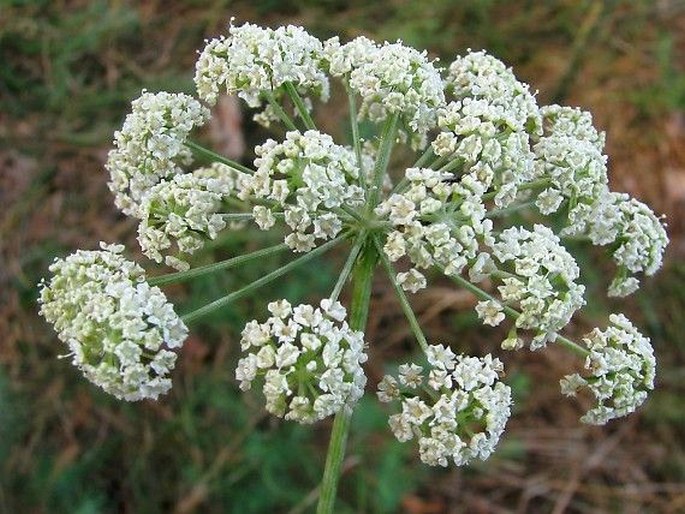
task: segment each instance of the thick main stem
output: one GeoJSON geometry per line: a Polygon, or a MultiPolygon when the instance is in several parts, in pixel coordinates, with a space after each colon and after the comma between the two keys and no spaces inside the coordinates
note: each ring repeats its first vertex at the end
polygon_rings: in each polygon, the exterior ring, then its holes
{"type": "MultiPolygon", "coordinates": [[[[330,514],[334,512],[335,498],[347,441],[352,413],[350,409],[344,407],[335,417],[328,449],[324,473],[321,485],[317,514],[330,514]]],[[[373,277],[377,256],[372,245],[368,245],[363,250],[353,270],[353,291],[350,309],[350,327],[354,330],[363,331],[367,322],[373,277]]]]}

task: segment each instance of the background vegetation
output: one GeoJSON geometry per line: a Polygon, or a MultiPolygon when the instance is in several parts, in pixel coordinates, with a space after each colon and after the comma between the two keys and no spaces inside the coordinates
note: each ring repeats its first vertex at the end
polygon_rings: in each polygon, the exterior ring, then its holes
{"type": "MultiPolygon", "coordinates": [[[[355,417],[340,497],[339,512],[416,514],[514,512],[685,512],[685,273],[683,236],[685,205],[685,7],[680,0],[586,1],[477,0],[383,1],[302,0],[208,1],[0,0],[0,513],[210,513],[309,512],[315,500],[329,433],[327,422],[305,429],[264,416],[260,397],[239,394],[233,377],[238,333],[245,320],[261,315],[266,300],[284,296],[294,301],[316,299],[332,287],[338,263],[334,258],[288,279],[196,326],[182,353],[171,394],[159,402],[131,404],[115,401],[85,381],[59,354],[64,351],[52,331],[37,315],[36,286],[52,259],[81,247],[94,248],[99,240],[127,242],[130,253],[139,257],[134,224],[114,209],[103,164],[114,131],[142,88],[192,91],[192,64],[204,38],[222,33],[230,17],[265,24],[299,23],[322,38],[338,33],[344,40],[363,34],[379,39],[401,39],[446,60],[468,48],[485,48],[513,66],[518,76],[540,91],[539,98],[591,109],[598,125],[607,131],[613,189],[629,192],[669,215],[672,242],[666,268],[633,298],[615,303],[600,301],[607,275],[602,267],[590,267],[584,277],[590,292],[590,306],[571,328],[577,336],[599,323],[615,308],[625,312],[652,338],[660,363],[657,389],[640,413],[597,429],[577,422],[583,406],[560,398],[557,379],[578,364],[560,350],[505,355],[509,380],[515,390],[516,411],[498,451],[488,462],[461,469],[430,469],[420,464],[411,446],[397,444],[387,431],[385,413],[373,398],[364,399],[355,417]]],[[[452,342],[464,351],[483,353],[495,350],[502,336],[476,323],[470,295],[439,284],[413,297],[430,339],[452,342]]],[[[372,387],[391,363],[406,359],[415,347],[387,283],[377,281],[367,339],[373,342],[368,370],[372,387]]],[[[226,102],[206,138],[238,157],[249,160],[249,148],[265,136],[226,102]]],[[[183,312],[261,274],[271,262],[243,268],[219,278],[168,291],[183,312]]],[[[259,245],[252,233],[222,238],[201,260],[259,245]]],[[[337,106],[329,106],[322,123],[339,130],[337,106]]],[[[591,265],[596,253],[581,255],[591,265]]]]}

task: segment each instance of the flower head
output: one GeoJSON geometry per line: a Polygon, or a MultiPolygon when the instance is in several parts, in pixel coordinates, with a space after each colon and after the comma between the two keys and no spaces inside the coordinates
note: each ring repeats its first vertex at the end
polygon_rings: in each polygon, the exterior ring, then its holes
{"type": "Polygon", "coordinates": [[[153,93],[143,91],[142,95],[132,102],[132,111],[126,118],[122,128],[114,134],[114,148],[109,152],[106,167],[110,174],[109,188],[115,195],[115,204],[127,215],[137,216],[141,200],[147,191],[162,180],[183,173],[183,167],[189,165],[192,161],[191,151],[184,144],[188,135],[193,128],[203,125],[209,119],[209,110],[189,95],[163,92],[153,93]]]}
{"type": "Polygon", "coordinates": [[[413,364],[401,366],[399,381],[387,374],[379,384],[378,398],[384,402],[399,403],[401,412],[390,416],[389,423],[392,432],[399,441],[407,441],[416,438],[419,445],[420,458],[425,464],[447,466],[449,459],[460,467],[474,459],[486,460],[494,450],[510,415],[511,399],[511,389],[498,379],[504,368],[499,360],[488,355],[482,358],[461,355],[455,356],[450,349],[440,345],[430,345],[427,354],[430,368],[426,376],[422,367],[413,364]],[[412,380],[407,378],[411,372],[412,380]]]}
{"type": "Polygon", "coordinates": [[[541,111],[544,122],[544,134],[534,145],[536,173],[536,179],[543,178],[549,180],[549,187],[537,198],[536,205],[543,214],[550,214],[558,209],[564,199],[579,202],[591,202],[606,192],[608,183],[606,166],[607,158],[603,153],[604,134],[597,131],[592,124],[592,118],[590,114],[575,108],[553,105],[543,107],[541,111]]]}
{"type": "Polygon", "coordinates": [[[272,316],[263,324],[254,320],[248,323],[242,333],[241,346],[246,355],[239,362],[236,374],[242,390],[250,389],[254,380],[258,377],[263,378],[267,410],[277,416],[303,423],[312,423],[335,413],[344,408],[351,408],[362,395],[367,380],[360,365],[367,359],[364,349],[363,333],[351,330],[345,321],[346,311],[340,303],[324,299],[318,308],[305,304],[292,307],[285,299],[268,305],[272,316]]]}
{"type": "MultiPolygon", "coordinates": [[[[209,41],[201,52],[196,65],[195,82],[199,97],[210,104],[215,104],[220,93],[236,94],[252,108],[260,108],[271,94],[277,99],[283,95],[282,87],[289,82],[303,95],[315,95],[327,101],[329,90],[329,80],[320,66],[322,43],[302,28],[290,25],[273,29],[262,27],[248,23],[238,26],[230,24],[228,37],[223,36],[209,41]]],[[[255,118],[267,122],[275,116],[269,111],[255,118]]]]}
{"type": "Polygon", "coordinates": [[[214,238],[226,227],[227,222],[221,211],[225,201],[239,190],[240,185],[245,179],[245,174],[220,163],[214,163],[211,167],[198,169],[191,173],[174,176],[171,180],[165,180],[151,188],[142,200],[138,215],[141,220],[138,229],[138,240],[145,254],[157,262],[162,262],[163,256],[172,246],[174,240],[178,250],[178,255],[166,255],[165,263],[182,271],[188,268],[188,264],[183,258],[183,254],[191,254],[203,246],[206,241],[214,238]]]}
{"type": "Polygon", "coordinates": [[[429,61],[425,52],[420,52],[399,42],[379,45],[364,37],[360,37],[346,44],[341,45],[336,37],[325,42],[324,59],[331,75],[344,77],[351,90],[362,98],[358,116],[376,122],[384,120],[390,115],[397,114],[405,121],[414,146],[423,147],[426,143],[426,135],[436,124],[436,109],[444,104],[444,85],[438,69],[429,61]]]}
{"type": "Polygon", "coordinates": [[[259,205],[255,209],[255,218],[265,220],[259,225],[263,229],[268,229],[273,225],[271,217],[277,212],[282,214],[286,223],[292,231],[284,241],[296,252],[310,251],[315,245],[315,239],[333,239],[343,227],[337,209],[344,206],[356,208],[363,202],[363,191],[358,184],[359,172],[354,154],[351,150],[335,144],[331,136],[312,130],[303,133],[292,131],[287,133],[284,141],[269,140],[255,149],[256,156],[255,163],[257,171],[244,182],[244,187],[239,196],[246,199],[255,199],[269,202],[269,206],[259,205]]]}
{"type": "Polygon", "coordinates": [[[560,243],[558,237],[548,228],[542,225],[535,225],[533,231],[517,227],[508,228],[499,235],[492,247],[492,255],[499,263],[498,268],[504,271],[501,285],[498,290],[504,303],[508,305],[518,305],[521,313],[516,320],[516,327],[536,331],[536,335],[531,342],[531,350],[544,346],[546,342],[555,338],[555,333],[566,325],[575,311],[585,303],[583,296],[585,287],[577,282],[580,271],[574,259],[560,243]]]}
{"type": "Polygon", "coordinates": [[[171,382],[168,376],[175,364],[176,354],[170,350],[181,346],[187,335],[187,329],[159,289],[146,283],[142,268],[122,256],[123,246],[101,244],[102,251],[78,251],[64,259],[57,259],[50,267],[53,276],[49,283],[43,282],[40,295],[41,313],[54,327],[60,339],[68,345],[73,364],[83,371],[86,378],[118,398],[131,401],[146,398],[154,399],[170,390],[171,382]]]}
{"type": "Polygon", "coordinates": [[[583,339],[589,353],[584,365],[590,374],[586,376],[575,374],[565,376],[560,382],[562,393],[569,396],[575,396],[580,389],[587,388],[597,401],[597,406],[589,410],[580,420],[586,423],[593,424],[603,424],[614,418],[624,416],[635,411],[645,400],[649,392],[654,386],[656,363],[649,340],[640,333],[625,316],[613,313],[610,317],[610,325],[604,332],[596,328],[583,339]]]}
{"type": "Polygon", "coordinates": [[[652,275],[661,267],[664,252],[669,240],[663,224],[648,206],[626,194],[606,191],[591,204],[579,203],[569,214],[569,224],[561,234],[571,236],[588,236],[594,245],[611,245],[610,252],[619,269],[618,273],[610,287],[609,294],[613,296],[624,296],[633,292],[637,287],[637,279],[629,275],[644,272],[647,276],[652,275]]]}

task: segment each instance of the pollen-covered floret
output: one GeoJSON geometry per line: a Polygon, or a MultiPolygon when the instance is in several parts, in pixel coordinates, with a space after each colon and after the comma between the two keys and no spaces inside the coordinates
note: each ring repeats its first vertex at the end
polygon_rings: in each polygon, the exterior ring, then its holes
{"type": "Polygon", "coordinates": [[[656,363],[650,341],[638,331],[623,314],[612,314],[610,318],[610,326],[605,330],[594,329],[583,340],[589,352],[585,362],[585,367],[588,372],[586,376],[575,374],[565,376],[560,382],[562,393],[568,396],[575,396],[579,390],[587,388],[597,400],[597,406],[591,409],[581,418],[582,422],[592,424],[604,424],[611,419],[624,416],[633,412],[643,403],[654,386],[656,363]]]}
{"type": "Polygon", "coordinates": [[[637,290],[638,280],[630,275],[642,272],[649,276],[654,274],[661,266],[664,252],[669,240],[665,229],[660,220],[648,206],[624,193],[611,192],[607,191],[591,204],[579,203],[569,214],[569,225],[561,233],[566,236],[584,236],[589,238],[594,245],[610,245],[610,252],[618,268],[618,273],[609,287],[609,296],[625,296],[637,290]]]}
{"type": "Polygon", "coordinates": [[[344,408],[352,408],[362,395],[367,380],[360,365],[368,359],[364,351],[364,337],[362,332],[352,330],[345,320],[347,311],[339,302],[323,299],[318,307],[304,304],[293,307],[285,300],[270,303],[268,307],[272,315],[264,324],[253,320],[246,325],[242,333],[241,349],[248,354],[239,361],[236,374],[241,390],[249,390],[257,376],[264,381],[263,392],[266,398],[266,409],[274,415],[303,423],[312,423],[334,414],[344,408]]]}
{"type": "Polygon", "coordinates": [[[548,228],[542,225],[535,225],[532,231],[517,227],[508,228],[498,235],[492,247],[492,256],[496,259],[498,271],[492,276],[502,281],[498,289],[503,303],[509,306],[517,306],[521,313],[516,320],[516,328],[531,330],[537,332],[530,344],[531,349],[539,348],[555,338],[555,333],[566,325],[575,311],[584,305],[584,286],[575,282],[579,276],[579,268],[574,259],[560,243],[558,237],[548,228]]]}
{"type": "Polygon", "coordinates": [[[152,188],[143,198],[138,216],[141,220],[138,229],[138,240],[145,254],[157,262],[162,262],[164,253],[168,253],[175,241],[178,252],[165,258],[167,264],[180,270],[188,269],[189,265],[184,258],[184,254],[189,255],[202,247],[207,240],[215,239],[219,232],[227,226],[227,219],[222,214],[226,207],[225,202],[228,198],[237,194],[247,175],[220,163],[214,163],[210,167],[197,169],[192,173],[177,175],[170,180],[164,180],[152,188]]]}
{"type": "Polygon", "coordinates": [[[109,153],[105,167],[110,174],[109,188],[115,195],[115,204],[127,215],[138,216],[138,210],[141,199],[148,190],[162,180],[184,172],[183,168],[192,162],[191,150],[184,144],[192,129],[205,123],[209,118],[209,110],[192,97],[184,94],[176,94],[164,92],[154,93],[143,91],[142,95],[132,102],[132,112],[127,116],[121,129],[114,134],[114,147],[109,153]]]}
{"type": "Polygon", "coordinates": [[[499,379],[504,370],[501,361],[489,355],[479,358],[462,355],[456,356],[449,348],[442,345],[430,345],[427,350],[428,366],[427,374],[422,366],[407,364],[400,366],[398,380],[388,374],[379,384],[378,396],[380,401],[400,404],[401,412],[390,416],[389,425],[395,437],[402,442],[417,438],[420,457],[425,464],[447,466],[450,460],[460,467],[474,459],[486,460],[493,451],[503,432],[511,411],[511,389],[499,379]]]}
{"type": "MultiPolygon", "coordinates": [[[[363,189],[358,185],[359,171],[353,151],[334,143],[330,136],[310,129],[304,133],[293,131],[287,133],[284,141],[267,140],[264,144],[256,147],[255,166],[258,170],[244,182],[245,186],[239,195],[244,200],[256,199],[267,202],[267,206],[255,206],[255,216],[268,217],[280,212],[292,231],[285,239],[286,244],[296,252],[305,252],[314,248],[318,239],[332,239],[342,230],[342,221],[337,211],[344,206],[357,209],[363,202],[363,189]]],[[[261,228],[269,228],[271,224],[267,223],[261,228]]]]}
{"type": "MultiPolygon", "coordinates": [[[[292,84],[300,94],[307,96],[314,95],[326,101],[329,94],[329,80],[320,65],[323,46],[319,40],[300,27],[290,25],[271,29],[247,23],[237,27],[230,23],[228,36],[209,40],[200,55],[196,64],[195,82],[199,97],[210,104],[214,104],[221,93],[236,94],[252,108],[261,108],[271,94],[278,100],[284,95],[283,87],[288,83],[292,84]]],[[[267,122],[277,118],[270,110],[255,118],[267,122]]]]}
{"type": "Polygon", "coordinates": [[[426,143],[426,135],[436,124],[436,109],[444,104],[443,82],[439,71],[427,57],[426,52],[420,52],[399,42],[379,45],[363,36],[341,45],[337,37],[324,42],[324,60],[331,75],[344,77],[349,87],[361,97],[359,112],[360,119],[366,118],[375,122],[384,120],[390,115],[399,115],[406,125],[414,147],[423,147],[426,143]]]}
{"type": "Polygon", "coordinates": [[[53,276],[49,282],[43,282],[40,295],[41,313],[54,327],[60,339],[68,345],[72,363],[80,369],[88,379],[117,398],[132,401],[147,398],[155,399],[169,390],[171,386],[169,375],[175,364],[177,354],[169,349],[179,348],[187,336],[187,329],[159,288],[150,286],[145,280],[143,268],[121,256],[123,246],[101,244],[101,251],[79,251],[63,259],[57,259],[50,267],[53,276]]]}

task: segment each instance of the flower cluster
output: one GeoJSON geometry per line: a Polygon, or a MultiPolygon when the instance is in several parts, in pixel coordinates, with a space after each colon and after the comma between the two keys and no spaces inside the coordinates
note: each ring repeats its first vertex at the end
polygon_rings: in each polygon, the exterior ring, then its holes
{"type": "Polygon", "coordinates": [[[542,214],[550,214],[557,211],[564,200],[570,200],[574,203],[591,201],[600,196],[607,190],[607,182],[606,157],[603,153],[604,141],[604,134],[597,131],[592,124],[592,118],[590,114],[575,108],[552,105],[541,108],[545,128],[544,135],[534,145],[536,173],[536,179],[548,180],[549,186],[536,198],[536,205],[542,214]]]}
{"type": "MultiPolygon", "coordinates": [[[[459,182],[451,182],[453,175],[426,168],[410,168],[404,173],[409,185],[404,192],[393,194],[376,208],[375,214],[388,220],[392,227],[383,250],[392,262],[406,255],[416,268],[425,269],[436,265],[448,275],[459,275],[470,260],[476,257],[480,241],[491,241],[492,220],[485,219],[485,207],[482,200],[483,189],[480,183],[467,177],[459,182]]],[[[419,278],[407,284],[401,279],[403,287],[414,292],[425,285],[425,280],[421,280],[422,274],[414,267],[409,274],[402,274],[401,278],[419,278]]]]}
{"type": "MultiPolygon", "coordinates": [[[[252,108],[260,108],[266,102],[280,99],[283,95],[283,86],[290,83],[303,95],[313,94],[327,101],[329,90],[329,80],[320,65],[323,46],[319,40],[306,32],[303,28],[290,25],[273,30],[248,23],[237,27],[230,24],[228,36],[210,40],[200,54],[196,66],[195,81],[199,97],[210,104],[215,104],[220,93],[236,94],[252,108]]],[[[265,122],[279,120],[268,106],[266,111],[255,119],[265,122]]]]}
{"type": "MultiPolygon", "coordinates": [[[[561,235],[607,246],[619,269],[608,294],[622,297],[638,288],[637,273],[652,274],[660,267],[668,238],[662,222],[648,207],[625,194],[609,192],[603,134],[594,127],[590,113],[559,105],[539,106],[534,93],[504,63],[482,51],[457,57],[445,72],[423,53],[398,42],[379,44],[361,36],[343,45],[336,36],[323,43],[300,27],[269,28],[230,24],[228,36],[210,40],[199,54],[195,72],[198,100],[184,94],[142,92],[118,133],[106,164],[117,207],[139,221],[138,240],[147,257],[181,271],[156,283],[192,278],[270,255],[287,247],[300,254],[285,266],[182,317],[188,322],[224,306],[345,240],[355,243],[330,297],[316,306],[280,300],[267,305],[271,315],[265,322],[249,321],[242,332],[242,354],[235,375],[243,391],[262,384],[269,413],[306,424],[352,408],[362,395],[367,380],[361,366],[366,360],[364,333],[347,325],[345,308],[336,300],[351,275],[356,281],[351,307],[358,322],[365,315],[377,256],[387,272],[428,364],[402,364],[397,376],[386,375],[378,385],[378,399],[400,407],[388,424],[399,441],[417,440],[421,460],[430,465],[464,464],[491,455],[511,414],[511,389],[500,380],[504,366],[497,358],[456,355],[448,346],[427,344],[404,291],[416,292],[427,286],[427,270],[434,269],[478,296],[475,312],[485,325],[498,326],[509,316],[515,320],[501,348],[538,350],[552,340],[585,356],[586,375],[568,374],[560,383],[566,396],[587,388],[598,402],[581,420],[598,424],[636,410],[654,385],[655,360],[649,343],[623,315],[612,315],[610,328],[591,332],[580,346],[558,334],[585,302],[578,265],[552,229],[537,223],[552,214],[561,235]],[[252,168],[229,160],[188,139],[190,132],[208,121],[211,107],[222,93],[236,94],[257,111],[254,119],[268,126],[278,120],[288,132],[257,146],[252,168]],[[225,229],[242,227],[250,219],[264,232],[280,224],[285,228],[285,243],[188,272],[188,257],[225,229]],[[315,128],[312,99],[328,100],[330,76],[341,80],[349,96],[351,145],[343,146],[315,128]],[[424,153],[402,163],[397,182],[387,170],[408,155],[391,155],[398,141],[424,153]],[[361,140],[358,120],[369,120],[379,136],[361,140]],[[193,151],[216,163],[192,171],[193,151]]],[[[132,400],[156,398],[171,387],[169,375],[188,330],[160,290],[147,282],[142,268],[122,257],[122,247],[103,245],[101,251],[81,251],[51,264],[52,280],[41,283],[41,312],[69,347],[69,356],[89,379],[117,397],[132,400]]]]}
{"type": "Polygon", "coordinates": [[[351,150],[335,144],[330,136],[310,129],[304,133],[293,131],[287,133],[284,141],[280,143],[271,139],[254,149],[257,156],[255,162],[256,172],[245,180],[244,187],[238,196],[246,200],[255,200],[254,214],[256,222],[264,230],[271,228],[276,222],[275,213],[280,213],[292,231],[285,239],[286,244],[296,252],[305,252],[315,248],[315,239],[331,239],[340,232],[343,224],[337,211],[343,207],[355,208],[363,203],[363,189],[358,185],[359,171],[354,154],[351,150]]]}
{"type": "Polygon", "coordinates": [[[501,108],[502,122],[515,131],[525,131],[531,134],[539,134],[541,127],[540,115],[535,97],[530,93],[528,85],[519,81],[515,76],[512,70],[501,61],[483,51],[473,52],[469,50],[465,56],[457,56],[449,67],[449,71],[445,86],[455,99],[462,100],[469,98],[483,100],[492,105],[501,108]]]}
{"type": "Polygon", "coordinates": [[[610,284],[609,296],[625,296],[635,291],[638,287],[638,279],[629,275],[641,272],[651,276],[661,267],[664,252],[669,240],[663,225],[657,216],[644,204],[626,194],[607,191],[591,204],[581,203],[569,212],[569,226],[564,229],[562,234],[568,236],[586,236],[596,245],[610,245],[610,252],[619,269],[618,274],[610,284]]]}
{"type": "Polygon", "coordinates": [[[272,315],[265,323],[259,323],[255,320],[248,323],[242,333],[241,349],[248,354],[239,361],[236,373],[241,389],[248,390],[257,377],[263,377],[264,383],[263,391],[266,398],[266,409],[274,415],[303,423],[313,423],[337,412],[346,407],[351,408],[362,395],[367,380],[360,365],[367,359],[364,349],[363,333],[351,330],[346,321],[346,310],[339,302],[323,299],[318,308],[305,304],[294,307],[285,300],[270,303],[268,307],[272,315]]]}
{"type": "Polygon", "coordinates": [[[509,111],[509,106],[471,97],[467,97],[462,100],[451,102],[440,111],[438,123],[441,131],[432,143],[433,150],[437,155],[450,160],[450,167],[456,167],[465,173],[469,173],[480,181],[485,189],[492,189],[496,191],[495,204],[500,207],[510,204],[516,197],[518,186],[530,181],[534,176],[534,155],[530,147],[530,137],[522,125],[521,120],[517,123],[513,121],[518,113],[509,111]]]}
{"type": "Polygon", "coordinates": [[[122,256],[123,245],[106,245],[101,242],[101,251],[78,251],[64,259],[58,259],[49,267],[53,277],[49,283],[43,282],[40,295],[41,313],[47,321],[53,324],[61,340],[68,345],[72,362],[94,383],[118,398],[131,401],[146,398],[154,399],[170,390],[171,382],[168,376],[175,364],[176,354],[170,350],[181,346],[187,335],[187,329],[161,291],[146,282],[142,268],[122,256]]]}
{"type": "Polygon", "coordinates": [[[411,136],[413,147],[424,147],[426,143],[426,134],[435,126],[437,109],[444,104],[444,85],[438,69],[429,61],[425,52],[420,52],[399,42],[380,45],[364,37],[357,38],[348,43],[341,45],[337,36],[325,42],[324,53],[324,60],[331,75],[344,78],[349,88],[360,96],[362,101],[358,116],[376,122],[384,120],[391,115],[399,115],[406,124],[408,135],[411,136]]]}
{"type": "MultiPolygon", "coordinates": [[[[203,246],[208,239],[214,239],[227,225],[226,217],[221,212],[226,200],[236,194],[245,178],[245,174],[220,163],[214,163],[211,167],[197,169],[193,172],[174,176],[171,180],[164,180],[149,190],[143,199],[138,214],[141,221],[138,228],[138,240],[144,253],[156,262],[162,262],[162,252],[166,252],[172,245],[172,241],[176,241],[179,254],[191,254],[203,246]]],[[[165,259],[166,264],[180,270],[189,269],[189,264],[179,256],[167,255],[165,259]]]]}
{"type": "Polygon", "coordinates": [[[425,464],[447,466],[450,459],[458,466],[466,464],[473,459],[486,460],[494,450],[510,416],[511,400],[511,389],[498,379],[504,369],[501,361],[488,355],[482,358],[461,355],[455,356],[451,349],[442,345],[430,345],[426,353],[430,369],[426,375],[423,367],[413,363],[399,366],[398,379],[387,374],[378,385],[378,399],[383,402],[400,402],[401,412],[390,416],[389,423],[392,432],[399,441],[418,440],[420,458],[425,464]]]}
{"type": "Polygon", "coordinates": [[[495,203],[499,208],[508,205],[515,199],[518,187],[534,178],[534,155],[531,149],[531,137],[539,134],[541,130],[541,115],[534,96],[528,91],[528,86],[518,81],[511,70],[500,61],[483,52],[470,52],[462,57],[457,57],[450,67],[446,87],[455,99],[439,111],[438,125],[441,130],[431,145],[435,153],[451,162],[450,167],[457,167],[464,173],[469,172],[483,182],[483,188],[496,190],[495,203]]]}
{"type": "Polygon", "coordinates": [[[593,424],[603,424],[614,418],[624,416],[636,410],[645,400],[649,391],[653,389],[654,385],[656,363],[649,340],[640,333],[624,315],[614,313],[610,318],[610,326],[604,331],[596,329],[586,336],[583,341],[590,352],[584,363],[590,375],[585,377],[578,374],[567,375],[560,381],[562,393],[569,396],[575,396],[580,389],[587,388],[596,398],[597,406],[589,410],[580,420],[586,423],[593,424]]]}
{"type": "MultiPolygon", "coordinates": [[[[574,259],[560,243],[558,238],[549,228],[542,225],[535,225],[532,231],[518,227],[508,228],[498,235],[492,247],[492,254],[499,263],[498,270],[491,275],[501,278],[502,285],[497,288],[504,303],[508,305],[517,305],[521,311],[516,320],[516,327],[537,332],[530,344],[531,349],[540,348],[555,337],[555,333],[566,325],[575,311],[585,303],[583,296],[585,290],[584,286],[576,283],[579,276],[579,269],[574,259]]],[[[497,313],[495,319],[484,314],[492,311],[491,303],[488,309],[481,308],[479,313],[486,323],[494,325],[494,321],[504,319],[497,313]]]]}
{"type": "Polygon", "coordinates": [[[106,167],[110,174],[109,188],[115,195],[115,204],[127,215],[137,216],[140,202],[147,191],[162,180],[183,173],[183,168],[192,162],[192,153],[184,144],[188,135],[193,128],[203,125],[209,117],[209,111],[196,100],[187,95],[162,92],[155,94],[143,91],[142,95],[132,102],[132,111],[126,118],[121,130],[114,133],[114,148],[109,152],[106,167]]]}

